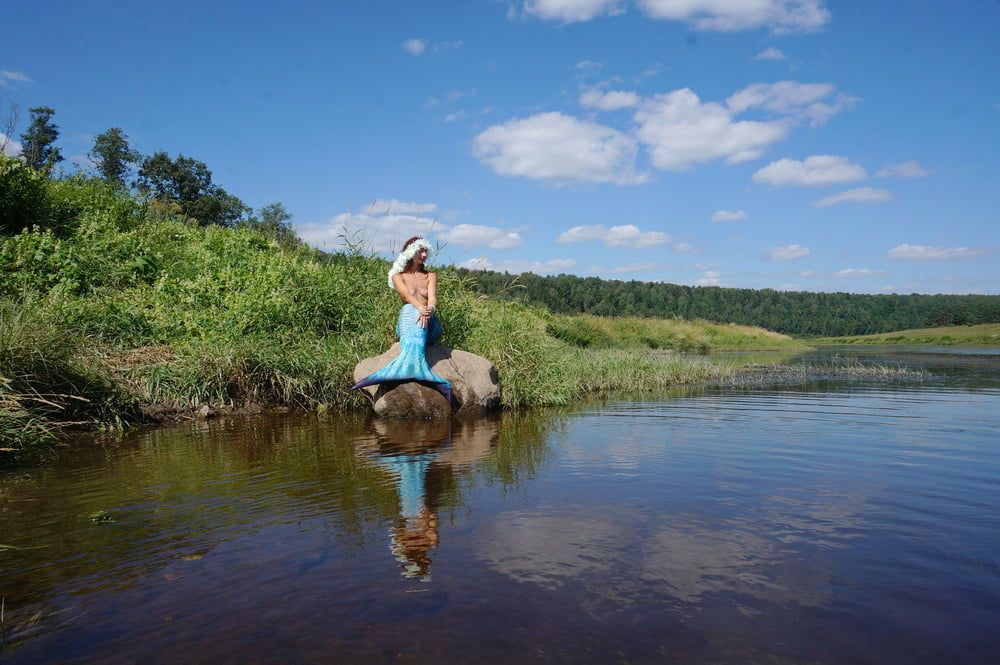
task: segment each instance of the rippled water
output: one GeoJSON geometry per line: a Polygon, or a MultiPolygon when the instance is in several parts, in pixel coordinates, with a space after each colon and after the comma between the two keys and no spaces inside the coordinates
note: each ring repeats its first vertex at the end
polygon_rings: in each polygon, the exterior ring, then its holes
{"type": "MultiPolygon", "coordinates": [[[[388,423],[299,416],[224,420],[139,432],[121,441],[77,445],[47,465],[0,474],[0,595],[4,596],[0,659],[5,662],[367,662],[992,663],[1000,648],[1000,356],[852,349],[836,353],[929,368],[925,382],[816,384],[795,389],[702,390],[683,397],[586,405],[577,409],[518,414],[466,424],[388,423]]],[[[804,358],[808,363],[828,360],[826,352],[804,358]]]]}

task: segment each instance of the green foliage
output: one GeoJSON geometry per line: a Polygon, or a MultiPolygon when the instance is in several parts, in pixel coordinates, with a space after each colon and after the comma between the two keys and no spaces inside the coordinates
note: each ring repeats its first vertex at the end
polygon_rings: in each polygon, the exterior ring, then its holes
{"type": "Polygon", "coordinates": [[[274,202],[263,207],[259,212],[240,223],[241,227],[253,229],[270,239],[274,240],[283,245],[293,245],[300,242],[290,223],[292,216],[280,202],[274,202]]]}
{"type": "MultiPolygon", "coordinates": [[[[583,278],[571,275],[543,276],[526,273],[515,278],[509,274],[486,271],[462,271],[470,280],[471,288],[481,293],[545,307],[557,314],[589,314],[598,316],[696,319],[756,326],[784,333],[808,337],[867,334],[941,325],[962,325],[1000,322],[1000,296],[972,295],[865,295],[841,293],[782,292],[769,289],[757,290],[714,287],[696,287],[652,282],[605,280],[594,277],[583,278]],[[515,279],[519,288],[509,288],[515,279]]],[[[569,330],[553,325],[553,335],[582,336],[574,344],[585,341],[586,330],[569,330]]]]}
{"type": "Polygon", "coordinates": [[[0,234],[5,235],[13,234],[33,225],[44,223],[48,216],[47,206],[48,202],[44,176],[26,166],[21,160],[0,154],[0,234]]]}
{"type": "Polygon", "coordinates": [[[43,174],[48,175],[59,161],[63,161],[60,149],[54,145],[59,135],[58,126],[51,121],[56,110],[46,106],[42,106],[29,109],[32,116],[28,129],[21,135],[22,149],[22,156],[28,166],[43,174]]]}
{"type": "Polygon", "coordinates": [[[251,211],[242,201],[212,182],[212,174],[205,163],[182,155],[172,160],[166,152],[158,152],[142,160],[137,183],[140,189],[148,192],[160,202],[176,204],[182,214],[196,220],[201,224],[232,225],[245,218],[251,211]]]}
{"type": "Polygon", "coordinates": [[[128,137],[121,128],[114,127],[100,134],[95,139],[94,144],[89,154],[95,163],[98,171],[105,180],[123,187],[132,164],[137,162],[141,159],[141,155],[131,147],[128,137]]]}

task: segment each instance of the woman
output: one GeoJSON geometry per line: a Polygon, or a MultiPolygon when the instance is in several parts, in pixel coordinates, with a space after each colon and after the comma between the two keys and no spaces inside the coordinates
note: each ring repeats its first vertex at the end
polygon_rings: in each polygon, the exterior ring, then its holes
{"type": "Polygon", "coordinates": [[[352,390],[376,384],[413,380],[432,384],[452,404],[451,384],[431,370],[425,358],[425,346],[437,341],[442,333],[442,327],[436,316],[437,304],[437,275],[427,271],[425,265],[431,247],[424,238],[417,236],[407,240],[388,274],[389,287],[394,288],[404,303],[397,318],[396,333],[400,343],[400,355],[385,366],[354,385],[352,390]]]}

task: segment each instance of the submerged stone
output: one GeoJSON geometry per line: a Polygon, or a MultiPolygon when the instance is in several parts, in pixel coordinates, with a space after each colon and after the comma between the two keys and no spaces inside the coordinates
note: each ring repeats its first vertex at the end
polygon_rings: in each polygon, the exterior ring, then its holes
{"type": "MultiPolygon", "coordinates": [[[[452,415],[474,416],[500,408],[502,394],[498,372],[489,360],[472,353],[444,346],[435,345],[426,347],[426,358],[431,370],[451,383],[455,404],[450,406],[443,395],[429,384],[412,381],[395,382],[369,386],[361,389],[369,396],[376,415],[387,418],[446,418],[452,415]]],[[[380,356],[367,358],[358,363],[354,371],[354,380],[359,381],[382,367],[399,355],[400,348],[398,342],[380,356]]]]}

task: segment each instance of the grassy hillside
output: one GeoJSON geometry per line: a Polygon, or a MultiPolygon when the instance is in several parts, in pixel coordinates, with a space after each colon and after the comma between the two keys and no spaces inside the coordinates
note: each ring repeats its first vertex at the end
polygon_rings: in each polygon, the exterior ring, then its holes
{"type": "Polygon", "coordinates": [[[940,345],[967,345],[1000,346],[1000,324],[982,324],[966,326],[953,326],[907,330],[880,334],[824,338],[812,341],[822,344],[917,344],[940,345]]]}
{"type": "MultiPolygon", "coordinates": [[[[348,391],[354,366],[362,358],[378,354],[392,344],[399,299],[384,284],[388,262],[359,252],[327,255],[299,243],[278,242],[255,230],[202,225],[158,203],[141,201],[98,180],[78,177],[50,182],[11,159],[0,157],[3,232],[0,236],[0,449],[0,458],[45,441],[68,426],[113,425],[141,420],[141,407],[154,405],[190,408],[203,404],[226,405],[268,404],[316,408],[349,408],[364,405],[363,397],[348,391]]],[[[455,269],[439,268],[440,316],[446,332],[442,343],[486,356],[499,367],[506,407],[566,403],[588,392],[651,388],[716,378],[732,371],[705,361],[649,349],[701,350],[794,344],[788,338],[758,329],[676,321],[556,316],[543,309],[476,295],[455,269]]]]}

